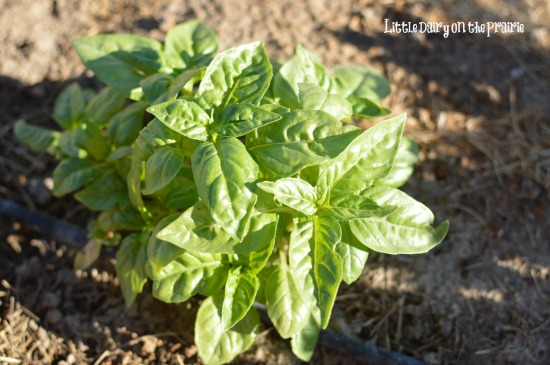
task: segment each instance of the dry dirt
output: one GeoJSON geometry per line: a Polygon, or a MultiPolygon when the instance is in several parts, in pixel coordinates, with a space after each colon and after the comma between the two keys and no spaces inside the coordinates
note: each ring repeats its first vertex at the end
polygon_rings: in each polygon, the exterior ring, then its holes
{"type": "MultiPolygon", "coordinates": [[[[164,32],[178,22],[198,17],[219,32],[222,49],[254,40],[264,40],[272,57],[287,58],[299,42],[316,53],[329,67],[338,63],[371,64],[387,74],[394,90],[386,105],[397,113],[408,112],[407,133],[421,144],[421,161],[405,190],[433,209],[438,220],[450,219],[451,227],[447,240],[429,254],[414,256],[371,256],[361,279],[351,286],[342,285],[330,326],[334,331],[421,359],[431,364],[550,364],[550,32],[546,24],[550,16],[550,4],[545,0],[389,1],[344,0],[340,1],[168,0],[0,0],[0,196],[83,227],[90,215],[72,199],[53,199],[47,188],[55,162],[47,156],[34,154],[15,140],[10,127],[21,117],[40,125],[55,125],[49,117],[53,100],[62,87],[75,79],[86,86],[100,86],[79,62],[69,43],[74,37],[107,32],[132,32],[162,39],[164,32]],[[447,39],[438,34],[384,34],[383,19],[415,21],[519,21],[525,25],[524,34],[451,34],[447,39]]],[[[86,272],[72,271],[73,251],[10,218],[0,216],[0,363],[57,364],[199,364],[191,333],[197,302],[170,306],[158,302],[145,293],[131,309],[125,309],[109,259],[86,272]]],[[[236,364],[286,364],[299,363],[289,352],[288,345],[267,327],[253,348],[236,360],[236,364]]],[[[319,353],[311,363],[324,363],[319,353]]]]}

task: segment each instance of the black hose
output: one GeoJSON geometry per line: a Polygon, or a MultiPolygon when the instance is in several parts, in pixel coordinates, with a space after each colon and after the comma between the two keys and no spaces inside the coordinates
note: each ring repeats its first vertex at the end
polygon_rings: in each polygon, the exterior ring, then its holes
{"type": "MultiPolygon", "coordinates": [[[[322,364],[339,365],[363,365],[367,364],[380,365],[427,365],[423,362],[399,353],[387,351],[368,344],[324,329],[320,334],[315,359],[322,364]]],[[[14,202],[0,198],[0,215],[19,220],[40,230],[51,238],[74,247],[81,247],[85,245],[88,239],[86,233],[77,227],[39,212],[32,211],[14,202]]],[[[259,310],[262,322],[268,326],[272,326],[265,307],[255,302],[255,307],[259,310]]]]}

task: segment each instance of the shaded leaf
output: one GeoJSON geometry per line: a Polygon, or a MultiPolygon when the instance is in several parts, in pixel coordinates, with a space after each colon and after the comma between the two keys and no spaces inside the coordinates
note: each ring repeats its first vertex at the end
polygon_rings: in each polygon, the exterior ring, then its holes
{"type": "Polygon", "coordinates": [[[36,152],[45,152],[57,144],[60,137],[60,133],[52,130],[29,124],[24,120],[18,120],[14,125],[14,132],[16,137],[22,142],[36,152]]]}
{"type": "Polygon", "coordinates": [[[122,242],[116,256],[117,262],[115,266],[121,289],[127,306],[131,306],[138,294],[142,291],[147,279],[145,272],[145,264],[147,260],[146,245],[147,233],[138,234],[136,233],[126,237],[122,242]]]}
{"type": "Polygon", "coordinates": [[[85,65],[102,81],[127,96],[131,95],[133,90],[139,87],[140,81],[149,75],[156,73],[161,67],[160,58],[161,44],[155,40],[139,36],[122,34],[114,35],[98,35],[77,39],[73,41],[74,48],[85,65]]]}

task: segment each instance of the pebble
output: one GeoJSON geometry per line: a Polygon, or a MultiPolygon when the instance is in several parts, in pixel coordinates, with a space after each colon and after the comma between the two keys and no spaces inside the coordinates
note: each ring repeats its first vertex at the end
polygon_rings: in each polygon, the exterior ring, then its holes
{"type": "Polygon", "coordinates": [[[57,309],[50,309],[46,314],[46,322],[50,324],[55,325],[60,323],[63,317],[62,312],[57,309]]]}

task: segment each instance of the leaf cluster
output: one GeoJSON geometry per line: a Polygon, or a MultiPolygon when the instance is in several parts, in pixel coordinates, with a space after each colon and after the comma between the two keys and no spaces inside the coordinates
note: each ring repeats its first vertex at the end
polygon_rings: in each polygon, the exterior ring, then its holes
{"type": "Polygon", "coordinates": [[[54,153],[61,161],[53,173],[55,196],[71,193],[87,207],[100,213],[90,225],[90,243],[76,261],[81,268],[93,262],[102,245],[118,245],[116,268],[125,300],[130,306],[150,279],[154,296],[166,302],[183,302],[198,294],[206,296],[197,315],[195,337],[200,356],[206,364],[227,363],[252,344],[259,328],[259,317],[253,302],[264,303],[272,323],[283,338],[290,338],[294,353],[305,362],[311,358],[321,329],[327,327],[340,282],[350,283],[359,278],[370,252],[413,254],[425,252],[441,242],[447,233],[447,221],[434,228],[432,211],[398,189],[410,176],[419,151],[413,141],[402,136],[405,123],[404,114],[384,121],[365,131],[347,123],[354,118],[378,118],[391,112],[378,104],[391,92],[386,78],[371,68],[359,66],[336,66],[330,74],[314,55],[298,45],[295,56],[282,64],[270,60],[262,42],[247,44],[216,54],[218,44],[214,31],[196,20],[179,25],[167,33],[164,43],[132,35],[100,35],[78,39],[73,43],[84,64],[109,86],[96,94],[73,83],[56,98],[53,116],[62,131],[47,130],[19,120],[14,128],[17,136],[35,150],[54,153]]]}

